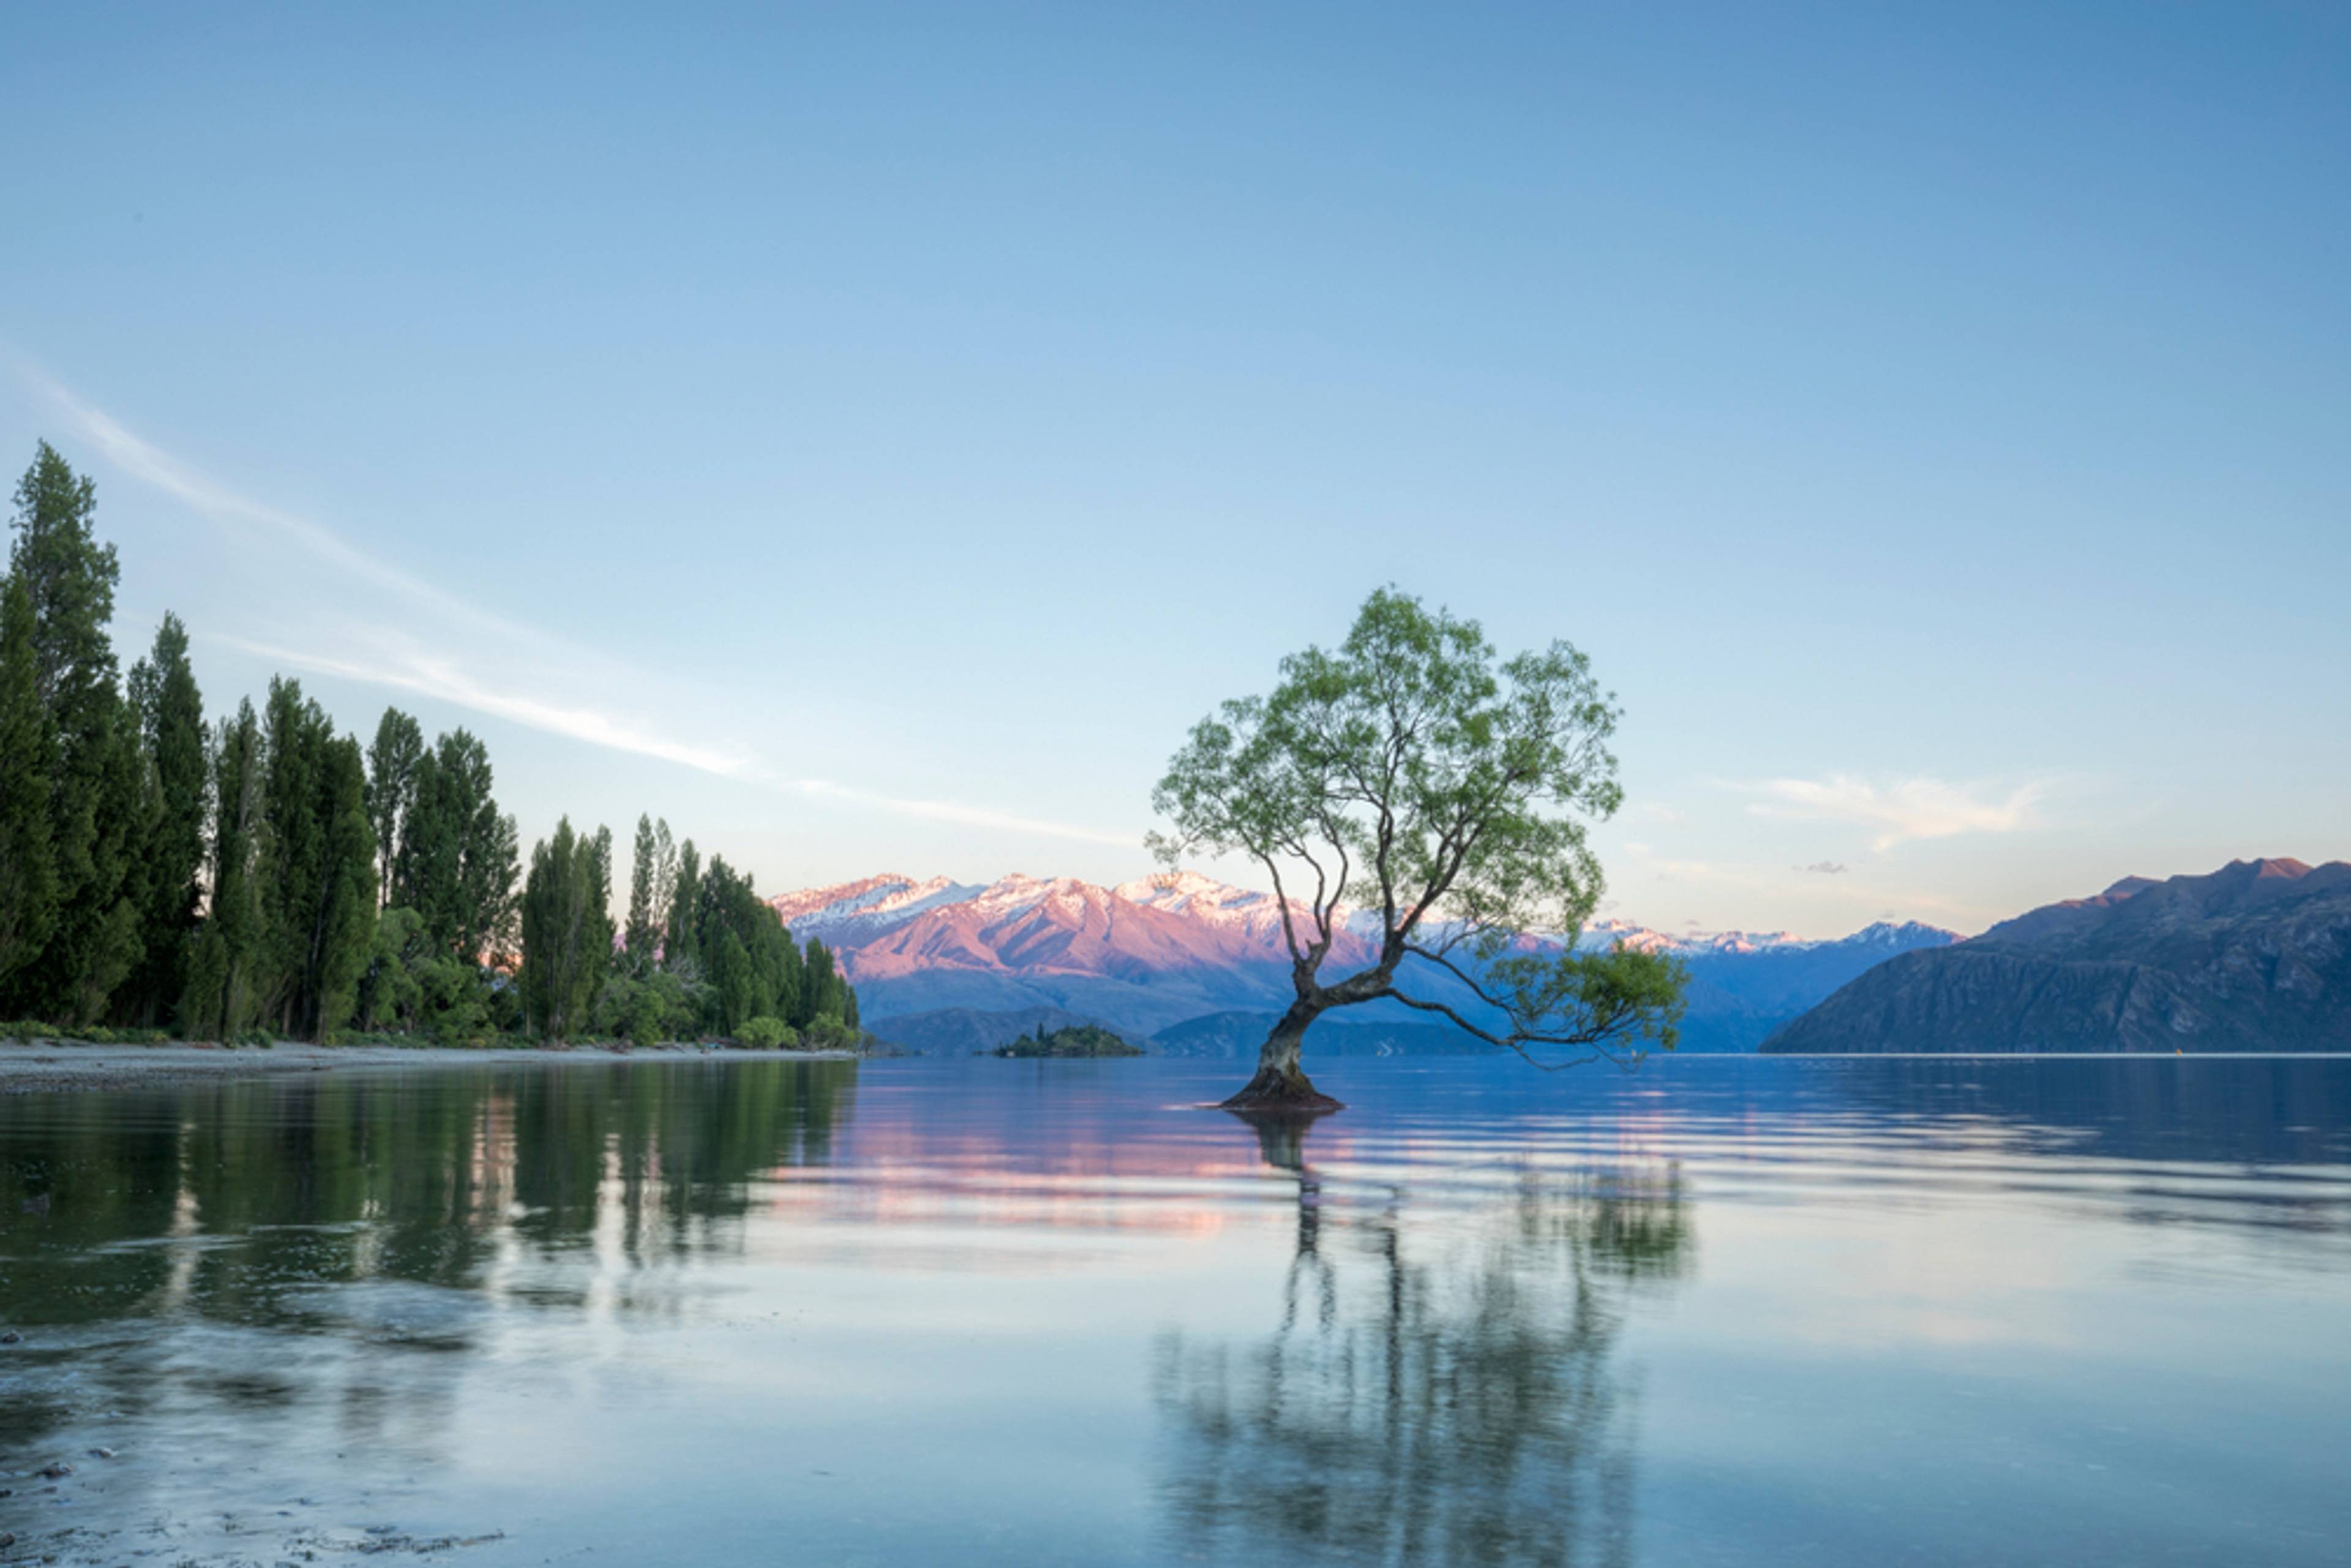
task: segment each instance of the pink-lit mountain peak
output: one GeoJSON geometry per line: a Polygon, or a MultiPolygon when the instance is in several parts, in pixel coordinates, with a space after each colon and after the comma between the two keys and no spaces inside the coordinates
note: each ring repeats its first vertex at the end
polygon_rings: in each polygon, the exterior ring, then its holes
{"type": "MultiPolygon", "coordinates": [[[[1067,972],[1130,976],[1235,965],[1286,962],[1279,904],[1270,894],[1233,887],[1196,873],[1180,873],[1106,887],[1069,877],[1040,878],[1014,873],[985,885],[960,884],[943,878],[919,882],[897,873],[780,895],[769,901],[796,935],[820,936],[841,950],[852,977],[865,977],[940,967],[1067,972]]],[[[1340,961],[1354,956],[1359,942],[1343,938],[1340,961]]],[[[1293,918],[1303,924],[1307,912],[1293,905],[1293,918]]]]}

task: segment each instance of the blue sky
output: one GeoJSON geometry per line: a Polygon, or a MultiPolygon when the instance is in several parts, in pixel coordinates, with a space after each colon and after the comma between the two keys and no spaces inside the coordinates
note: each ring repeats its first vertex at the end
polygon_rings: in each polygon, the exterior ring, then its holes
{"type": "Polygon", "coordinates": [[[17,468],[44,434],[94,476],[124,567],[118,639],[134,649],[167,607],[187,619],[215,707],[287,670],[363,734],[387,701],[485,735],[524,834],[653,810],[777,889],[872,873],[1140,874],[1149,787],[1186,726],[1392,580],[1480,619],[1506,647],[1569,637],[1622,696],[1627,810],[1600,835],[1622,917],[1833,935],[1889,914],[1972,928],[2031,904],[2252,854],[2350,856],[2351,12],[2243,4],[2085,7],[28,7],[1,56],[0,458],[17,468]]]}

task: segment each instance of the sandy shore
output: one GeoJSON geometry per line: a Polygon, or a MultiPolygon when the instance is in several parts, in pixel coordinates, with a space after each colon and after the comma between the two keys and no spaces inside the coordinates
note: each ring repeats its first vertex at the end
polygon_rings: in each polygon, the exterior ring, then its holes
{"type": "Polygon", "coordinates": [[[225,1077],[319,1072],[337,1070],[435,1067],[493,1064],[551,1065],[701,1060],[854,1060],[853,1053],[791,1051],[755,1051],[683,1044],[642,1048],[587,1045],[555,1048],[455,1049],[370,1045],[326,1047],[287,1042],[270,1048],[234,1048],[179,1043],[150,1046],[90,1044],[46,1040],[28,1043],[0,1041],[0,1094],[175,1084],[225,1077]]]}

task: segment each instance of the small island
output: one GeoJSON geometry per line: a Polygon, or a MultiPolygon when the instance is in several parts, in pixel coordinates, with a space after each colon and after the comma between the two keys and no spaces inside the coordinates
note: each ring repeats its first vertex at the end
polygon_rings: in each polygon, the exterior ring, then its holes
{"type": "Polygon", "coordinates": [[[1040,1023],[1033,1032],[997,1047],[990,1054],[1003,1058],[1097,1058],[1138,1057],[1144,1055],[1144,1050],[1108,1030],[1093,1024],[1081,1024],[1048,1030],[1040,1023]]]}

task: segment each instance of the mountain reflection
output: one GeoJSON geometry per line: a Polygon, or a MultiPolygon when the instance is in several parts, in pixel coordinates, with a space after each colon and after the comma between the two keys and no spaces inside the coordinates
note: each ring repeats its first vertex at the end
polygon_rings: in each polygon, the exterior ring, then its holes
{"type": "Polygon", "coordinates": [[[1333,1207],[1305,1155],[1308,1124],[1258,1124],[1260,1155],[1297,1181],[1296,1241],[1274,1333],[1242,1344],[1171,1333],[1159,1344],[1154,1394],[1164,1422],[1163,1500],[1180,1555],[1229,1561],[1523,1565],[1630,1562],[1637,1385],[1615,1362],[1619,1333],[1644,1297],[1667,1289],[1688,1270],[1695,1244],[1679,1177],[1672,1166],[1527,1174],[1485,1208],[1415,1213],[1403,1192],[1333,1207]]]}

